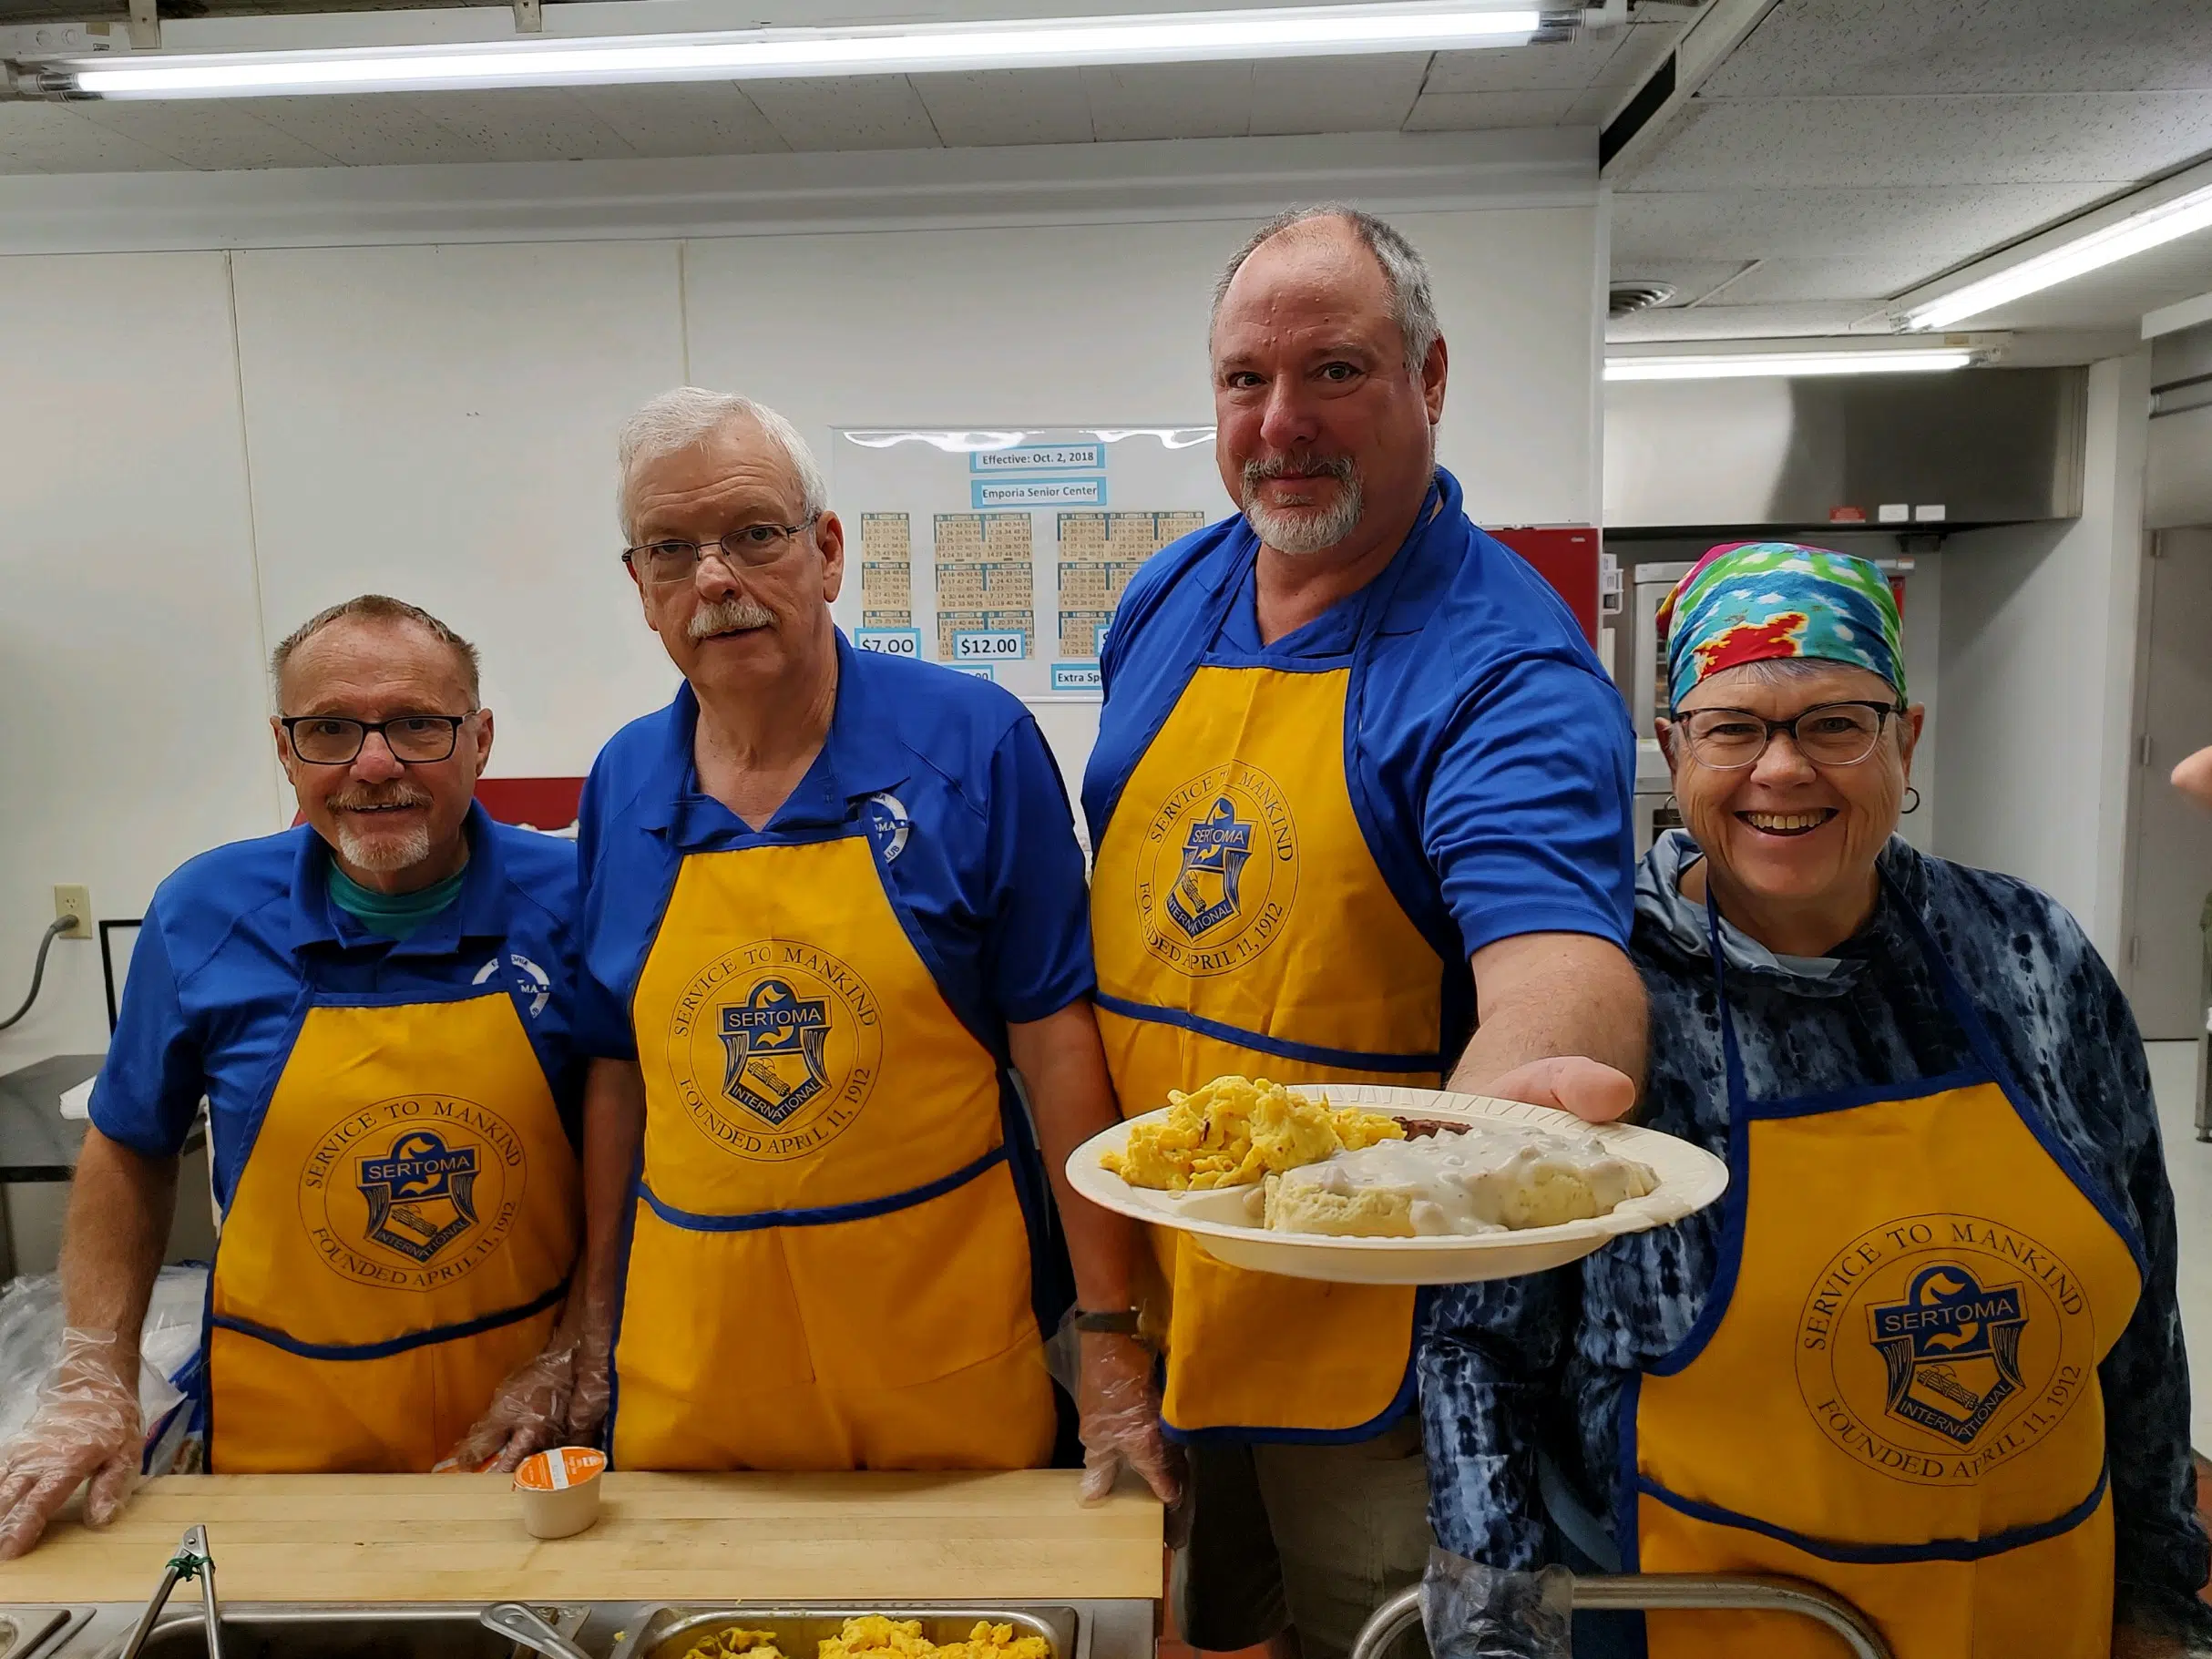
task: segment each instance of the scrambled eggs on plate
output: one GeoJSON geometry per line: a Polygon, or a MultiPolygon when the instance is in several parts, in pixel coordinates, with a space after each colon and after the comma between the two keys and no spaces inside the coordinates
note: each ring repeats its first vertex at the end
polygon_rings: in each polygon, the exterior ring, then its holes
{"type": "Polygon", "coordinates": [[[1225,1075],[1190,1093],[1170,1091],[1168,1117],[1162,1122],[1132,1126],[1122,1151],[1103,1153],[1102,1165],[1133,1186],[1179,1192],[1258,1184],[1265,1177],[1386,1141],[1405,1139],[1405,1130],[1395,1118],[1355,1109],[1333,1110],[1325,1100],[1309,1100],[1269,1080],[1225,1075]]]}

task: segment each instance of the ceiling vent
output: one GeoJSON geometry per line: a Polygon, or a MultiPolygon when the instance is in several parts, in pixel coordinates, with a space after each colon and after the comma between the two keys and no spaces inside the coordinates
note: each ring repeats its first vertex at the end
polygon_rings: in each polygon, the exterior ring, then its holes
{"type": "Polygon", "coordinates": [[[1628,279],[1613,282],[1609,291],[1609,318],[1619,319],[1650,308],[1665,304],[1674,297],[1676,290],[1673,284],[1651,280],[1628,279]]]}

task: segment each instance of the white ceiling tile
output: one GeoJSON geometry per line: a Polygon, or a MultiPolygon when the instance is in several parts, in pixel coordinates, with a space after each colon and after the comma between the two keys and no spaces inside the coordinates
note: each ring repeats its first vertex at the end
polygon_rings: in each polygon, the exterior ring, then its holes
{"type": "Polygon", "coordinates": [[[1862,302],[1821,302],[1782,304],[1732,306],[1722,303],[1649,310],[1608,322],[1605,339],[1610,343],[1779,338],[1850,333],[1889,334],[1893,331],[1880,309],[1862,302]]]}
{"type": "Polygon", "coordinates": [[[1695,100],[1695,116],[1635,178],[1638,189],[1807,186],[1875,186],[1908,181],[1930,185],[2132,180],[2172,168],[2212,148],[2212,91],[2002,96],[1695,100]]]}
{"type": "Polygon", "coordinates": [[[1472,130],[1552,126],[1562,123],[1581,96],[1572,90],[1515,92],[1423,93],[1405,122],[1405,131],[1472,130]]]}
{"type": "Polygon", "coordinates": [[[1264,136],[1399,130],[1420,91],[1429,65],[1429,54],[1383,54],[1357,58],[1265,59],[1252,64],[1250,133],[1264,136]]]}
{"type": "Polygon", "coordinates": [[[521,87],[494,90],[415,94],[427,116],[492,161],[572,160],[626,158],[635,154],[618,134],[577,99],[570,88],[521,87]]]}
{"type": "Polygon", "coordinates": [[[1073,67],[1034,71],[1010,70],[929,74],[910,78],[942,142],[949,148],[1086,142],[1092,137],[1088,97],[1080,71],[1073,67]]]}
{"type": "Polygon", "coordinates": [[[1628,29],[1620,49],[1607,61],[1592,86],[1615,87],[1624,91],[1642,83],[1663,61],[1686,31],[1685,25],[1642,24],[1628,29]]]}
{"type": "Polygon", "coordinates": [[[85,118],[162,153],[185,169],[205,170],[332,166],[337,158],[264,121],[254,108],[254,101],[189,100],[175,102],[96,102],[84,107],[85,118]]]}
{"type": "Polygon", "coordinates": [[[1927,279],[1931,266],[1925,256],[1916,251],[1879,256],[1846,256],[1814,259],[1766,258],[1722,290],[1720,300],[1731,306],[1824,301],[1882,301],[1927,279]]]}
{"type": "Polygon", "coordinates": [[[364,94],[264,98],[254,100],[257,118],[348,166],[404,165],[480,161],[489,159],[482,144],[448,129],[432,116],[437,94],[364,94]]]}
{"type": "Polygon", "coordinates": [[[570,88],[571,97],[621,138],[633,154],[656,157],[684,157],[776,152],[788,148],[781,136],[738,85],[722,82],[690,82],[570,88]]]}
{"type": "Polygon", "coordinates": [[[1246,136],[1251,128],[1253,103],[1253,65],[1242,62],[1090,67],[1082,70],[1095,138],[1102,141],[1246,136]]]}
{"type": "Polygon", "coordinates": [[[1705,85],[1706,94],[1726,97],[1813,96],[1841,93],[1949,93],[2212,88],[2212,8],[2197,0],[1792,0],[1772,13],[1705,85]]]}
{"type": "Polygon", "coordinates": [[[1732,280],[1739,277],[1753,261],[1739,260],[1709,260],[1654,258],[1615,260],[1611,276],[1615,282],[1631,279],[1657,281],[1670,284],[1677,291],[1667,305],[1679,307],[1702,299],[1732,280]]]}
{"type": "Polygon", "coordinates": [[[939,148],[942,142],[919,96],[906,77],[886,75],[749,82],[746,91],[793,150],[861,150],[939,148]]]}
{"type": "Polygon", "coordinates": [[[1918,257],[1931,274],[2079,210],[2104,193],[2096,186],[2020,185],[1922,189],[1769,190],[1657,193],[1617,192],[1612,200],[1613,268],[1623,271],[1640,257],[1742,258],[1918,257]]]}
{"type": "Polygon", "coordinates": [[[128,137],[86,119],[76,107],[56,103],[13,101],[0,104],[0,173],[57,173],[175,170],[178,165],[171,158],[128,137]]]}
{"type": "Polygon", "coordinates": [[[1562,126],[1603,127],[1631,96],[1631,88],[1600,84],[1580,93],[1558,124],[1562,126]]]}
{"type": "Polygon", "coordinates": [[[1672,33],[1669,28],[1636,26],[1603,39],[1584,32],[1567,41],[1518,46],[1437,53],[1434,56],[1424,90],[1431,94],[1462,92],[1581,90],[1594,83],[1633,33],[1672,33]]]}

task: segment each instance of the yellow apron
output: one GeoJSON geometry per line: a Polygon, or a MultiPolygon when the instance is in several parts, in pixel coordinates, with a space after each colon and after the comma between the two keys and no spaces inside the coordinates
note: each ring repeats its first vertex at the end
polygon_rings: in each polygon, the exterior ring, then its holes
{"type": "Polygon", "coordinates": [[[542,1348],[563,1297],[579,1244],[579,1166],[537,1055],[508,992],[464,989],[447,998],[361,1006],[310,989],[301,1027],[252,1139],[219,1238],[210,1288],[208,1454],[212,1472],[426,1472],[474,1423],[506,1375],[542,1348]]]}
{"type": "MultiPolygon", "coordinates": [[[[1623,1511],[1617,1527],[1630,1572],[1781,1573],[1825,1584],[1872,1617],[1901,1659],[2104,1659],[2110,1653],[2115,1548],[2098,1366],[2133,1316],[2142,1275],[2130,1234],[2009,1079],[1984,1024],[1920,917],[1896,891],[1975,1058],[1958,1072],[1903,1085],[1797,1100],[1751,1101],[1726,1002],[1715,917],[1713,944],[1730,1096],[1732,1185],[1712,1300],[1680,1347],[1623,1392],[1623,1511]]],[[[1646,1614],[1652,1659],[1823,1659],[1847,1652],[1829,1633],[1777,1614],[1646,1614]]]]}
{"type": "Polygon", "coordinates": [[[1057,1418],[1031,1295],[1031,1234],[1009,1152],[999,1064],[950,1008],[893,906],[865,834],[686,855],[634,993],[632,1012],[648,1104],[616,1344],[612,1458],[628,1468],[824,1470],[1037,1467],[1050,1459],[1057,1418]]]}
{"type": "MultiPolygon", "coordinates": [[[[1446,963],[1403,909],[1379,869],[1355,813],[1347,772],[1347,708],[1360,650],[1310,671],[1223,661],[1201,662],[1121,790],[1099,844],[1093,876],[1092,916],[1101,1033],[1123,1114],[1141,1115],[1224,1072],[1264,1076],[1284,1083],[1381,1082],[1431,1089],[1439,1085],[1446,963]]],[[[1415,1290],[1325,1284],[1235,1270],[1162,1228],[1152,1236],[1172,1291],[1163,1417],[1171,1434],[1244,1439],[1354,1440],[1377,1434],[1411,1403],[1415,1290]]]]}

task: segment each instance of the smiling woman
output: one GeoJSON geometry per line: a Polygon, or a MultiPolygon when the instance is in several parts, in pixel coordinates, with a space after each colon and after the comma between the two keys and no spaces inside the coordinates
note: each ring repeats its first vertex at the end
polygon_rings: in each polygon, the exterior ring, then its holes
{"type": "MultiPolygon", "coordinates": [[[[1571,1565],[1660,1572],[1767,1572],[1820,1582],[1869,1613],[1901,1659],[2177,1653],[2207,1633],[2207,1543],[2191,1502],[2186,1368],[2175,1296],[2175,1222],[2142,1046],[2120,990],[2074,920],[2021,881],[1920,855],[1895,835],[1922,716],[1905,694],[1894,602],[1874,566],[1822,549],[1762,543],[1708,554],[1668,601],[1671,717],[1658,726],[1687,827],[1660,839],[1640,872],[1632,952],[1651,998],[1653,1048],[1642,1121],[1729,1158],[1729,1205],[1611,1245],[1583,1264],[1579,1295],[1536,1279],[1445,1292],[1423,1364],[1429,1432],[1458,1446],[1456,1477],[1437,1492],[1439,1542],[1495,1565],[1534,1566],[1563,1534],[1571,1565]],[[1563,1358],[1578,1432],[1545,1449],[1559,1478],[1543,1482],[1554,1541],[1514,1500],[1534,1484],[1539,1430],[1522,1413],[1530,1377],[1563,1358]]],[[[1708,1615],[1651,1614],[1642,1633],[1575,1627],[1574,1653],[1793,1658],[1826,1651],[1708,1615]]]]}

